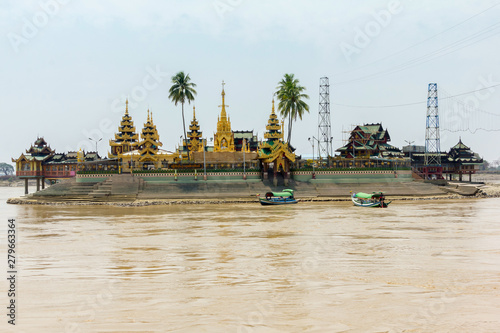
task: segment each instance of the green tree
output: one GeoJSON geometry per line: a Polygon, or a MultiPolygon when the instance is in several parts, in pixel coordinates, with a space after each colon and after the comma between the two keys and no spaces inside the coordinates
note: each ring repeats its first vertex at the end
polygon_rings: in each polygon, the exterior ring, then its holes
{"type": "Polygon", "coordinates": [[[281,116],[288,119],[288,137],[287,141],[290,145],[291,140],[292,128],[293,122],[297,120],[297,115],[301,119],[305,111],[309,112],[309,106],[303,99],[309,99],[309,95],[302,93],[305,91],[305,87],[300,86],[299,80],[294,77],[294,74],[285,74],[283,79],[279,83],[276,93],[279,102],[278,105],[278,111],[280,112],[281,116]]]}
{"type": "Polygon", "coordinates": [[[169,97],[174,103],[176,107],[179,102],[182,106],[182,117],[183,123],[184,139],[187,145],[187,140],[185,124],[184,109],[184,103],[194,101],[194,97],[197,93],[195,89],[196,85],[195,83],[190,82],[190,77],[188,73],[187,75],[182,71],[175,75],[171,78],[172,82],[169,92],[169,97]]]}
{"type": "Polygon", "coordinates": [[[14,167],[12,165],[5,163],[0,163],[0,172],[4,174],[5,176],[9,175],[13,175],[14,173],[14,167]]]}

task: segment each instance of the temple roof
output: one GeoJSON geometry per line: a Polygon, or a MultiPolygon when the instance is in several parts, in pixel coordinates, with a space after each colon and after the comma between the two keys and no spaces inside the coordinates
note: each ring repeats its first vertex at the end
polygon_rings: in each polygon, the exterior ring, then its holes
{"type": "Polygon", "coordinates": [[[47,143],[44,139],[43,137],[39,138],[34,142],[36,143],[34,143],[36,147],[42,147],[47,145],[47,143]]]}
{"type": "Polygon", "coordinates": [[[464,144],[462,143],[461,138],[460,138],[458,143],[450,149],[463,150],[470,150],[470,148],[464,144]]]}
{"type": "Polygon", "coordinates": [[[363,137],[367,139],[380,140],[385,140],[390,141],[390,136],[387,130],[384,130],[381,123],[377,123],[373,124],[368,124],[356,126],[354,130],[352,131],[351,136],[355,134],[355,133],[360,134],[359,132],[361,132],[363,137]]]}

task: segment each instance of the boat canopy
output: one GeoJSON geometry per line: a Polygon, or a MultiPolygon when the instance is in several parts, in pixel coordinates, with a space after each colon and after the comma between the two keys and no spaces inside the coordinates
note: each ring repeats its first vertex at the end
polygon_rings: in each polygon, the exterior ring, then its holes
{"type": "Polygon", "coordinates": [[[383,192],[373,192],[372,194],[362,193],[364,192],[359,192],[355,194],[355,197],[363,199],[379,198],[379,197],[383,196],[383,192]]]}
{"type": "Polygon", "coordinates": [[[372,194],[362,193],[364,192],[359,192],[355,194],[355,197],[365,199],[370,199],[372,198],[372,194]]]}
{"type": "Polygon", "coordinates": [[[282,197],[293,197],[293,191],[291,190],[285,190],[282,192],[270,192],[266,193],[266,198],[267,196],[282,197]]]}

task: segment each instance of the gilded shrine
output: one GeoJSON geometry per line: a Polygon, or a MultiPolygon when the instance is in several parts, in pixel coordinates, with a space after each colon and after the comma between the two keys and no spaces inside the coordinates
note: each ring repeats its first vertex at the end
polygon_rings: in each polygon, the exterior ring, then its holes
{"type": "Polygon", "coordinates": [[[264,135],[264,140],[259,147],[259,155],[258,157],[262,164],[262,168],[264,173],[264,179],[268,179],[268,173],[271,169],[273,171],[275,181],[277,173],[281,173],[288,180],[291,166],[295,161],[295,155],[289,145],[283,141],[283,122],[280,123],[275,112],[274,99],[272,105],[272,111],[266,127],[266,132],[264,135]]]}
{"type": "Polygon", "coordinates": [[[231,152],[235,151],[234,139],[234,135],[231,129],[231,124],[230,119],[227,115],[226,110],[227,105],[225,105],[225,94],[224,87],[225,83],[223,81],[222,86],[223,84],[222,94],[221,92],[222,98],[221,113],[218,118],[217,125],[217,131],[214,135],[214,152],[225,152],[223,151],[231,152]]]}

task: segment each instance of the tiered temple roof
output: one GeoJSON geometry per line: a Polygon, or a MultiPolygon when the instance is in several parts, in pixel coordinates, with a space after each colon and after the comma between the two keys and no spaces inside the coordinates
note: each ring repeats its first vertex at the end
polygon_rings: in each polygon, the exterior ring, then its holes
{"type": "Polygon", "coordinates": [[[462,143],[461,138],[457,144],[451,148],[447,158],[449,162],[453,162],[463,164],[465,165],[470,164],[470,165],[481,164],[483,163],[483,159],[482,159],[474,153],[472,151],[469,147],[462,143]]]}
{"type": "Polygon", "coordinates": [[[388,131],[384,129],[380,123],[375,124],[366,124],[362,126],[356,126],[351,133],[348,143],[344,146],[336,150],[336,151],[341,153],[341,156],[346,158],[361,157],[365,157],[367,158],[372,156],[385,157],[403,157],[403,154],[400,149],[387,143],[391,140],[388,131]]]}
{"type": "Polygon", "coordinates": [[[195,108],[193,105],[193,120],[191,121],[191,125],[189,126],[188,139],[189,137],[188,147],[189,151],[202,151],[203,149],[202,132],[200,131],[200,127],[196,118],[195,108]]]}
{"type": "Polygon", "coordinates": [[[119,132],[115,134],[115,139],[109,141],[111,152],[108,157],[113,157],[126,152],[134,150],[138,142],[139,136],[135,131],[136,129],[133,122],[131,117],[128,112],[128,99],[126,102],[126,107],[124,116],[122,118],[120,125],[118,129],[119,132]]]}
{"type": "Polygon", "coordinates": [[[266,127],[266,133],[263,135],[266,141],[262,142],[259,148],[259,158],[265,164],[276,162],[276,166],[279,170],[280,164],[283,169],[287,169],[285,165],[285,158],[292,162],[295,162],[295,155],[290,148],[288,144],[283,141],[283,123],[281,126],[275,111],[274,99],[272,105],[272,111],[268,121],[268,125],[266,127]]]}
{"type": "Polygon", "coordinates": [[[155,156],[158,152],[159,148],[163,145],[159,140],[159,136],[156,127],[154,124],[152,114],[150,116],[150,112],[148,109],[148,116],[147,121],[144,125],[141,136],[142,141],[137,144],[139,150],[140,156],[140,162],[157,162],[155,156]]]}
{"type": "Polygon", "coordinates": [[[29,149],[26,149],[26,153],[34,157],[45,157],[49,155],[53,155],[56,151],[50,148],[50,147],[44,139],[42,136],[42,138],[38,137],[33,146],[32,144],[29,149]]]}

